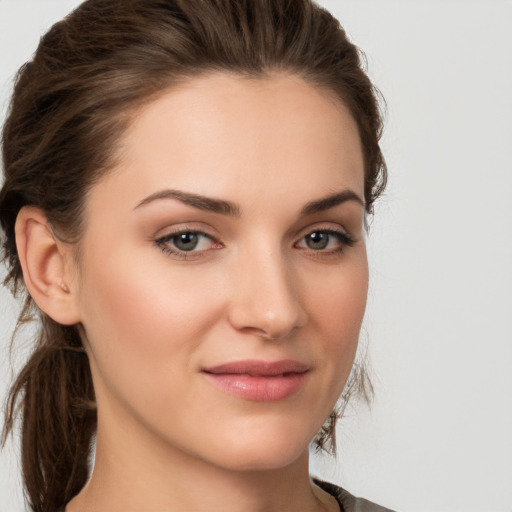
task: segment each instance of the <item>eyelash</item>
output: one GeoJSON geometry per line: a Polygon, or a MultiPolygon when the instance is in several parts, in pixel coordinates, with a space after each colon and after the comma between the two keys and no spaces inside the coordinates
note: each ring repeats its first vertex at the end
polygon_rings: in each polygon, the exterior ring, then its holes
{"type": "MultiPolygon", "coordinates": [[[[197,235],[201,237],[205,237],[211,240],[211,242],[218,245],[217,250],[223,247],[222,243],[212,236],[202,231],[195,229],[189,229],[185,228],[177,230],[155,240],[155,244],[166,254],[182,260],[189,260],[198,258],[208,250],[200,251],[184,251],[171,246],[170,243],[179,236],[185,234],[197,235]]],[[[319,250],[309,249],[315,257],[326,257],[339,255],[348,247],[352,247],[357,241],[349,234],[344,232],[331,229],[324,229],[320,228],[311,231],[302,236],[293,246],[296,247],[299,242],[316,233],[321,233],[337,239],[340,245],[334,249],[326,250],[319,250]]],[[[298,248],[302,250],[308,250],[307,248],[298,248]]]]}

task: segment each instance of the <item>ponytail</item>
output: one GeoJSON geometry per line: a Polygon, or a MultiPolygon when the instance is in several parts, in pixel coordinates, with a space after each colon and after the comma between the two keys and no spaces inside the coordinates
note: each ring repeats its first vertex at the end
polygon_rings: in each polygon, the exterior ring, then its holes
{"type": "Polygon", "coordinates": [[[89,473],[89,459],[92,437],[96,428],[96,414],[92,381],[88,359],[83,349],[76,327],[61,326],[44,315],[35,350],[21,371],[9,392],[5,418],[3,444],[12,430],[17,414],[22,418],[21,440],[22,466],[27,501],[34,512],[53,512],[63,510],[65,506],[80,490],[86,483],[89,473]]]}

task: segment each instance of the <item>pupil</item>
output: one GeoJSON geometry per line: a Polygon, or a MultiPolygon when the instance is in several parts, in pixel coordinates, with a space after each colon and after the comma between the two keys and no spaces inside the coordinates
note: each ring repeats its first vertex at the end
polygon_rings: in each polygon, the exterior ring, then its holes
{"type": "Polygon", "coordinates": [[[188,251],[192,250],[197,246],[198,242],[198,235],[194,233],[185,233],[178,235],[175,239],[174,243],[177,248],[184,251],[188,251]]]}
{"type": "Polygon", "coordinates": [[[328,244],[329,239],[329,235],[325,233],[319,232],[315,232],[308,235],[307,240],[308,247],[314,249],[324,249],[328,244]]]}

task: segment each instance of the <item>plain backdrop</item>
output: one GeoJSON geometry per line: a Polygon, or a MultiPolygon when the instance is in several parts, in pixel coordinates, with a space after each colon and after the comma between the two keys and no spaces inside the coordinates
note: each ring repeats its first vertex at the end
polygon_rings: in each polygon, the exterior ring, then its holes
{"type": "MultiPolygon", "coordinates": [[[[312,472],[355,493],[403,512],[512,512],[512,2],[496,0],[374,0],[324,0],[320,3],[336,14],[352,39],[367,53],[369,73],[387,100],[388,110],[383,146],[390,171],[389,188],[377,208],[369,236],[371,275],[369,303],[362,339],[368,343],[376,396],[371,409],[353,404],[338,431],[338,459],[319,457],[312,460],[312,472]]],[[[0,121],[4,117],[15,71],[33,52],[42,33],[80,2],[73,0],[0,0],[0,121]]],[[[24,511],[15,444],[9,443],[0,456],[0,511],[24,511]]],[[[0,294],[0,399],[4,398],[12,374],[6,352],[17,306],[4,289],[0,294]]],[[[23,348],[14,362],[15,367],[22,358],[23,348]]]]}

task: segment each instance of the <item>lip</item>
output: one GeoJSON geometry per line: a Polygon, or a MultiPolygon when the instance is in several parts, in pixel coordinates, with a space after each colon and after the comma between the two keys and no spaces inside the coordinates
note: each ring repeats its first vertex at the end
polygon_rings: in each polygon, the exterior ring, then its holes
{"type": "Polygon", "coordinates": [[[259,360],[244,360],[203,368],[202,373],[211,383],[228,393],[247,400],[265,402],[271,402],[283,400],[297,393],[303,385],[310,370],[308,365],[292,360],[284,360],[271,362],[259,360]]]}

